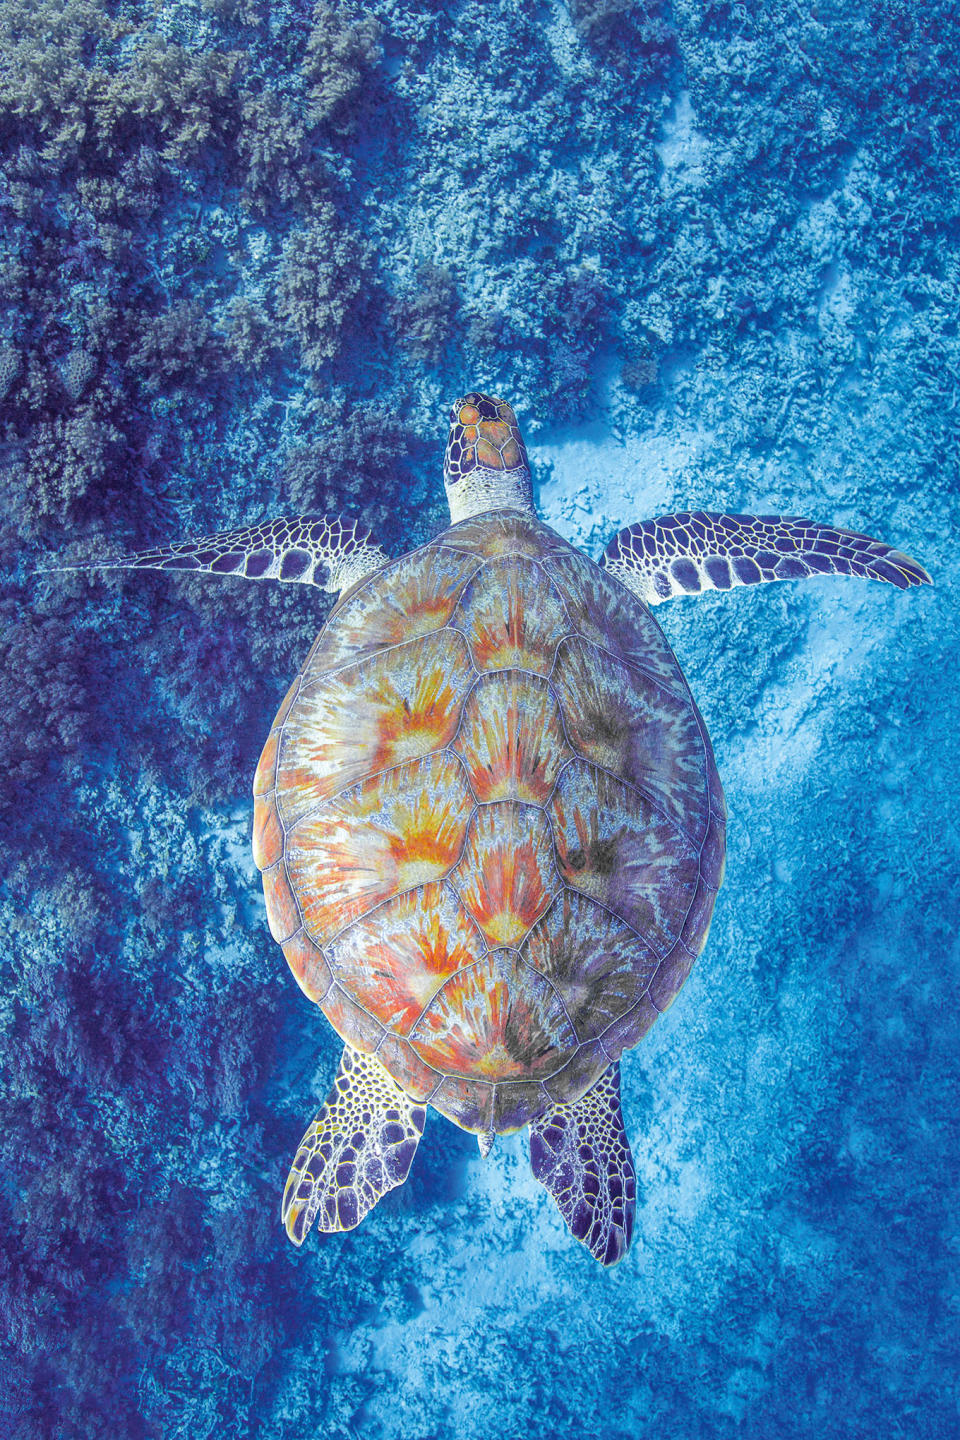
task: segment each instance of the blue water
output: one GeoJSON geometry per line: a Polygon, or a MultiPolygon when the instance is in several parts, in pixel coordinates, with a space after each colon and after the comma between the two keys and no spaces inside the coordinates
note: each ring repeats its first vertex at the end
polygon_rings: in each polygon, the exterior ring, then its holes
{"type": "Polygon", "coordinates": [[[390,1440],[938,1438],[960,1435],[958,1072],[957,592],[960,234],[960,22],[954,4],[879,0],[809,6],[571,0],[523,7],[378,0],[364,11],[246,0],[145,4],[3,0],[0,10],[3,301],[0,310],[3,774],[0,1440],[231,1436],[390,1440]],[[336,1069],[337,1040],[296,989],[267,930],[248,844],[251,774],[273,714],[323,619],[324,599],[308,589],[152,575],[32,577],[32,569],[304,509],[362,515],[396,555],[445,523],[440,471],[447,405],[473,386],[511,399],[529,440],[543,518],[591,554],[628,522],[683,507],[787,512],[853,526],[900,545],[928,566],[936,587],[908,593],[838,578],[677,601],[658,612],[712,732],[730,810],[728,871],[707,948],[678,1002],[623,1065],[624,1110],[638,1168],[638,1230],[628,1260],[606,1274],[570,1239],[514,1136],[481,1162],[474,1139],[432,1116],[409,1179],[352,1234],[289,1247],[278,1221],[279,1193],[298,1137],[336,1069]]]}

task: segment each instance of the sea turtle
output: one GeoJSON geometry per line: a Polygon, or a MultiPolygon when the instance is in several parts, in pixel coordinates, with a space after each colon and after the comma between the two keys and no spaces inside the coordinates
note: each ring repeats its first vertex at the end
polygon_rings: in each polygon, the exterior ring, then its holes
{"type": "Polygon", "coordinates": [[[620,1260],[631,1242],[636,1180],[619,1100],[619,1061],[672,1002],[704,945],[724,867],[725,802],[705,725],[651,607],[676,595],[838,572],[910,587],[930,580],[911,558],[867,536],[790,517],[686,512],[632,525],[613,537],[597,565],[537,518],[525,449],[513,410],[500,399],[472,391],[453,405],[443,468],[451,525],[419,549],[392,560],[351,522],[310,517],[280,520],[122,558],[111,564],[307,583],[340,595],[276,716],[255,773],[253,841],[270,928],[302,990],[345,1042],[336,1082],[300,1143],[283,1194],[282,1219],[298,1247],[315,1219],[323,1231],[349,1231],[409,1172],[429,1105],[476,1137],[485,1156],[497,1135],[529,1126],[531,1164],[575,1237],[605,1266],[620,1260]]]}

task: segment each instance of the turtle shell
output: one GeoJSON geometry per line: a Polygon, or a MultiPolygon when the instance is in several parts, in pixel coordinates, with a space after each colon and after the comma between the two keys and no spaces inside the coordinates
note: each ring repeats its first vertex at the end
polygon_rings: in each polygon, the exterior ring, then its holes
{"type": "Polygon", "coordinates": [[[350,1046],[377,1056],[403,1089],[470,1131],[512,1132],[554,1104],[577,1100],[673,1001],[704,943],[723,867],[725,808],[709,739],[672,651],[648,610],[619,584],[533,517],[501,511],[464,521],[365,580],[337,604],[277,715],[256,773],[254,843],[271,929],[301,987],[350,1046]]]}

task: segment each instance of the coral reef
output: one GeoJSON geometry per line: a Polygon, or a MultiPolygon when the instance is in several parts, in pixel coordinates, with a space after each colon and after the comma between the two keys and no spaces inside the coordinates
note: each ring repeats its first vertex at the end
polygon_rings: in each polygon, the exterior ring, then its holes
{"type": "Polygon", "coordinates": [[[955,1315],[957,912],[955,611],[960,159],[960,26],[951,4],[735,5],[711,0],[552,0],[548,3],[280,0],[1,0],[0,17],[0,705],[6,724],[0,898],[3,1057],[0,1436],[23,1440],[236,1435],[390,1439],[608,1435],[612,1440],[954,1435],[957,1417],[955,1315]],[[286,1164],[337,1064],[337,1040],[290,983],[266,927],[249,849],[249,782],[275,709],[312,642],[328,602],[299,588],[139,574],[30,573],[279,513],[344,510],[400,554],[444,523],[439,475],[448,403],[474,384],[506,395],[521,413],[545,519],[591,554],[622,524],[677,508],[803,512],[902,542],[933,571],[938,588],[910,598],[836,581],[675,603],[661,617],[711,728],[731,810],[729,870],[708,946],[677,1006],[623,1065],[624,1104],[638,1166],[638,1237],[628,1263],[606,1276],[575,1250],[531,1176],[521,1136],[480,1162],[474,1140],[433,1117],[409,1179],[353,1234],[291,1251],[277,1219],[286,1164]]]}
{"type": "Polygon", "coordinates": [[[296,342],[300,361],[307,371],[320,371],[339,354],[345,327],[362,294],[364,265],[361,250],[339,227],[334,207],[328,202],[320,201],[304,227],[292,230],[284,245],[277,276],[276,297],[277,314],[287,333],[296,342]]]}

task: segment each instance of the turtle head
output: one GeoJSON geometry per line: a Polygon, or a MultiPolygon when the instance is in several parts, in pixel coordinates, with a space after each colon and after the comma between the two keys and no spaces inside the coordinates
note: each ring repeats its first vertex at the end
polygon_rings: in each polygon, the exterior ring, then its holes
{"type": "Polygon", "coordinates": [[[450,427],[444,462],[444,481],[452,523],[495,509],[514,509],[533,514],[531,478],[525,448],[513,409],[506,402],[479,392],[470,392],[455,403],[450,411],[450,427]]]}

